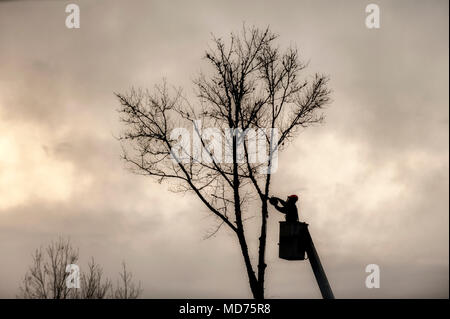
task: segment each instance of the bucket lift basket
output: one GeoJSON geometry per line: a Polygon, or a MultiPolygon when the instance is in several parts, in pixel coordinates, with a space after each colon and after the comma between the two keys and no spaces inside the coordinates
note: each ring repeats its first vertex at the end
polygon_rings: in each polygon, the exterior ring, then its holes
{"type": "Polygon", "coordinates": [[[307,228],[308,224],[301,222],[280,222],[279,245],[279,258],[287,260],[305,260],[305,254],[307,249],[309,237],[307,228]]]}

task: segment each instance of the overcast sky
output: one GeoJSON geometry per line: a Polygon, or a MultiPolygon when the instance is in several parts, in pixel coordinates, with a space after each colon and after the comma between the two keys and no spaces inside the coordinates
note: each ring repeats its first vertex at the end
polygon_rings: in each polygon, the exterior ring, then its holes
{"type": "MultiPolygon", "coordinates": [[[[192,92],[192,78],[207,65],[202,57],[211,39],[211,33],[224,37],[242,27],[242,23],[264,27],[268,25],[279,35],[279,46],[297,45],[303,59],[310,62],[305,74],[324,73],[330,75],[333,103],[326,109],[326,123],[302,132],[291,146],[280,155],[279,168],[271,184],[275,194],[283,197],[292,193],[301,194],[300,219],[307,222],[336,298],[448,298],[449,180],[448,1],[376,1],[381,10],[381,29],[367,29],[365,25],[365,7],[371,1],[100,1],[75,1],[81,8],[81,29],[67,29],[65,25],[67,1],[0,1],[0,298],[14,298],[35,249],[60,235],[69,236],[81,252],[80,268],[93,255],[112,278],[124,259],[144,288],[143,298],[251,297],[243,264],[236,240],[225,228],[212,239],[202,239],[216,222],[196,198],[173,193],[150,178],[131,174],[120,159],[120,145],[115,139],[121,128],[116,110],[119,105],[112,92],[124,92],[132,86],[150,88],[165,77],[170,83],[192,92]],[[365,266],[375,263],[381,268],[381,288],[367,290],[365,266]]],[[[269,220],[267,263],[267,298],[321,298],[308,262],[278,260],[278,223],[284,216],[272,210],[269,220]]],[[[255,249],[257,242],[252,240],[250,248],[255,249]]]]}

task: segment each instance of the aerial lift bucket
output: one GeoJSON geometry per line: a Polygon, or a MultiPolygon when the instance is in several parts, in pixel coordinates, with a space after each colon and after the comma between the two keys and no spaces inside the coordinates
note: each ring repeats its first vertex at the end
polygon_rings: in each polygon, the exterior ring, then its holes
{"type": "Polygon", "coordinates": [[[289,260],[305,260],[305,254],[307,247],[307,242],[308,238],[307,233],[307,228],[308,224],[300,222],[280,222],[279,245],[279,258],[289,260]]]}
{"type": "Polygon", "coordinates": [[[308,224],[296,221],[297,222],[280,222],[279,253],[279,258],[287,260],[305,260],[305,254],[307,255],[323,298],[326,299],[334,299],[334,295],[323,268],[309,232],[308,229],[308,224]]]}

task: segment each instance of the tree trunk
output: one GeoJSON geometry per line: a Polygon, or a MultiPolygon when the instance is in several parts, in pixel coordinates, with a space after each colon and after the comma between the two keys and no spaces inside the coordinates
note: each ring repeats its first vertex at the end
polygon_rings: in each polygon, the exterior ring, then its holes
{"type": "Polygon", "coordinates": [[[265,262],[266,237],[267,229],[267,215],[268,213],[267,200],[264,200],[262,207],[262,219],[260,235],[259,240],[258,263],[258,285],[260,290],[261,290],[259,299],[264,299],[264,288],[265,270],[267,266],[265,262]]]}
{"type": "Polygon", "coordinates": [[[254,298],[257,299],[263,299],[263,294],[260,288],[260,286],[257,279],[251,263],[248,251],[248,248],[243,231],[239,230],[237,234],[242,254],[247,272],[247,273],[249,280],[249,284],[254,298]]]}

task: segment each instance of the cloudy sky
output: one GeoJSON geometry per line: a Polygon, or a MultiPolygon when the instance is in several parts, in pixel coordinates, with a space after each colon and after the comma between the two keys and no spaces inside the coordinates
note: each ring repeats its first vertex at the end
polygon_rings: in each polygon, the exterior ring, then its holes
{"type": "MultiPolygon", "coordinates": [[[[310,61],[308,73],[321,72],[330,75],[333,103],[327,108],[325,124],[305,130],[281,156],[272,186],[278,196],[301,192],[300,219],[307,221],[336,298],[448,298],[449,180],[448,1],[376,1],[381,10],[381,29],[367,29],[364,22],[366,1],[118,1],[74,1],[81,9],[81,29],[67,29],[65,7],[70,1],[25,1],[0,1],[0,298],[14,298],[35,249],[60,235],[67,236],[80,248],[81,269],[90,256],[94,256],[112,278],[124,259],[144,288],[144,298],[251,297],[236,239],[225,229],[209,240],[203,238],[216,223],[196,198],[173,193],[149,178],[131,174],[120,159],[120,146],[115,139],[121,128],[116,110],[119,106],[112,92],[124,92],[132,86],[150,88],[164,77],[172,84],[193,91],[192,80],[206,65],[202,57],[211,39],[211,33],[223,36],[240,29],[243,23],[264,27],[268,25],[279,35],[279,46],[296,45],[305,61],[310,61]],[[365,266],[375,263],[381,268],[381,288],[367,290],[365,266]]],[[[274,211],[270,216],[267,259],[267,298],[321,298],[309,263],[284,261],[277,258],[278,222],[284,217],[274,211]]],[[[257,243],[252,241],[249,248],[254,249],[257,243]]]]}

